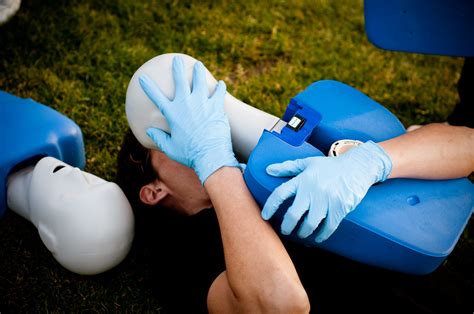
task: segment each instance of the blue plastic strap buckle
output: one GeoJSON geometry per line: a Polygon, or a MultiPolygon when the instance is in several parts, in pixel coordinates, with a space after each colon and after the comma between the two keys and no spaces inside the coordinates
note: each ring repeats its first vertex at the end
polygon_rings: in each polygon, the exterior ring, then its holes
{"type": "Polygon", "coordinates": [[[321,120],[321,114],[314,110],[304,105],[300,105],[295,99],[292,98],[282,119],[288,124],[281,130],[281,134],[274,131],[272,133],[286,142],[294,146],[300,146],[307,140],[321,120]]]}

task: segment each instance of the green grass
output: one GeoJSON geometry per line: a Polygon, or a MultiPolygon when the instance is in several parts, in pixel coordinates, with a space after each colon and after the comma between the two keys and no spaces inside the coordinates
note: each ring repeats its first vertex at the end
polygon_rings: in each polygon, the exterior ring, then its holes
{"type": "MultiPolygon", "coordinates": [[[[458,100],[456,86],[463,61],[459,58],[421,55],[383,51],[370,44],[364,32],[362,1],[203,1],[193,3],[174,1],[41,1],[24,1],[18,14],[5,25],[0,26],[0,89],[22,97],[30,97],[67,115],[81,127],[85,139],[87,163],[86,170],[109,180],[114,178],[115,159],[127,125],[124,109],[125,94],[128,82],[135,70],[153,56],[168,52],[182,52],[202,60],[216,78],[225,80],[229,92],[246,103],[276,115],[283,113],[291,97],[313,82],[322,79],[336,79],[357,88],[395,113],[405,125],[445,120],[458,100]]],[[[1,252],[0,271],[0,309],[55,311],[154,311],[159,309],[159,302],[148,288],[146,267],[140,267],[143,256],[135,252],[118,268],[104,275],[93,277],[80,277],[67,272],[56,263],[42,245],[34,228],[10,212],[0,223],[1,252]]],[[[472,291],[474,284],[472,269],[474,245],[467,229],[452,257],[435,276],[432,282],[455,286],[452,291],[466,292],[457,283],[472,291]]]]}

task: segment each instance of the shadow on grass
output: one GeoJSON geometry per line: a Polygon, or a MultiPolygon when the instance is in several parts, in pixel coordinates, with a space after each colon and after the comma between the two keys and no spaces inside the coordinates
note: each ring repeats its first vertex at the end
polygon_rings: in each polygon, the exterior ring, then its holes
{"type": "Polygon", "coordinates": [[[158,301],[152,294],[148,280],[148,270],[146,252],[139,247],[135,246],[124,261],[117,267],[100,275],[90,276],[81,276],[64,269],[53,257],[43,244],[35,227],[31,223],[8,210],[6,214],[0,221],[0,252],[2,252],[0,260],[0,309],[1,313],[40,312],[56,311],[61,312],[81,312],[85,311],[104,312],[160,312],[160,306],[158,301]]]}

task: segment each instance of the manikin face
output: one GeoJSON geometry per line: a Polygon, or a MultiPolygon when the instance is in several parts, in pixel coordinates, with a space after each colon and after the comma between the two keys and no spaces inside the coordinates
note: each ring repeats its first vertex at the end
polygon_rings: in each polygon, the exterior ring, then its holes
{"type": "Polygon", "coordinates": [[[133,237],[134,223],[133,213],[127,199],[120,188],[115,184],[70,166],[54,158],[46,157],[38,162],[33,171],[29,192],[30,216],[32,221],[38,229],[42,240],[55,257],[64,267],[81,274],[90,274],[102,272],[118,264],[126,255],[130,248],[133,237]]]}
{"type": "Polygon", "coordinates": [[[147,202],[147,195],[140,194],[142,201],[151,205],[157,204],[156,201],[162,206],[175,209],[179,212],[187,215],[191,215],[196,213],[203,209],[208,208],[212,206],[210,199],[194,170],[171,159],[159,150],[150,150],[151,166],[154,168],[158,175],[158,179],[146,186],[150,189],[153,189],[156,194],[152,196],[151,202],[147,202]]]}
{"type": "Polygon", "coordinates": [[[94,175],[80,170],[54,158],[48,157],[42,159],[36,166],[34,171],[36,179],[44,183],[39,190],[51,196],[48,198],[41,198],[41,204],[45,203],[53,205],[61,199],[64,199],[65,196],[75,198],[82,197],[82,193],[90,193],[102,185],[112,185],[112,183],[105,181],[105,180],[94,175]],[[54,191],[53,195],[49,191],[54,191]]]}

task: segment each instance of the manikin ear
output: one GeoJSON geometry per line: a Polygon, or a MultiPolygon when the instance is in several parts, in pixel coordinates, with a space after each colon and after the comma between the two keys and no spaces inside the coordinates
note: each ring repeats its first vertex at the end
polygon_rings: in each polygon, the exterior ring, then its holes
{"type": "Polygon", "coordinates": [[[144,204],[151,205],[155,205],[159,203],[161,201],[169,194],[167,189],[165,185],[164,184],[160,182],[155,181],[143,186],[140,190],[140,194],[139,192],[140,199],[144,204]]]}

